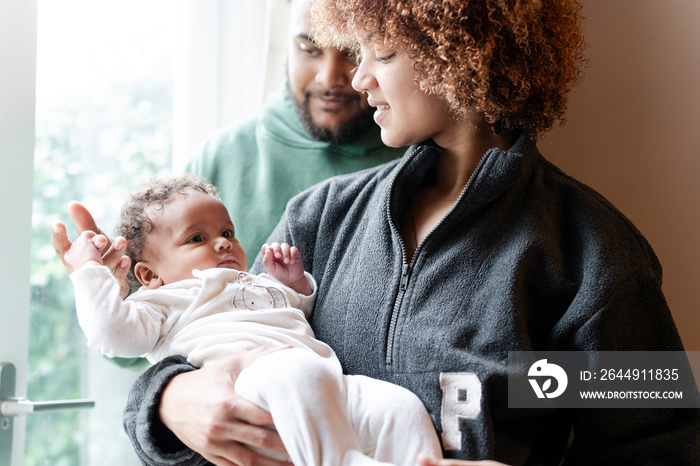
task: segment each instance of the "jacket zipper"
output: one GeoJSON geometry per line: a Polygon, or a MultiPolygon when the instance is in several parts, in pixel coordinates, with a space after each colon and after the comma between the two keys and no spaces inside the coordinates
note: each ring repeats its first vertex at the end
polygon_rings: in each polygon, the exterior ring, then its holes
{"type": "MultiPolygon", "coordinates": [[[[387,342],[385,364],[390,367],[393,363],[393,350],[398,317],[416,260],[422,248],[422,246],[437,228],[439,228],[445,218],[451,214],[457,204],[462,200],[470,186],[477,172],[479,171],[490,151],[487,151],[481,158],[455,203],[443,218],[431,229],[423,240],[417,246],[410,264],[406,261],[407,253],[406,248],[400,233],[394,222],[390,220],[390,226],[399,239],[402,253],[402,271],[398,290],[392,310],[387,337],[387,342]]],[[[389,187],[393,188],[396,176],[389,187]]]]}

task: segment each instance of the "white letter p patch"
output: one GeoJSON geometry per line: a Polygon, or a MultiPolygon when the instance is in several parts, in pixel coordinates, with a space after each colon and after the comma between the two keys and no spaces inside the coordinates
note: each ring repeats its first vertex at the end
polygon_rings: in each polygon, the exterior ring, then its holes
{"type": "Polygon", "coordinates": [[[460,450],[462,441],[459,425],[459,419],[476,419],[481,411],[482,385],[475,373],[440,373],[440,385],[442,392],[442,406],[441,410],[442,430],[442,439],[443,447],[447,450],[460,450]]]}

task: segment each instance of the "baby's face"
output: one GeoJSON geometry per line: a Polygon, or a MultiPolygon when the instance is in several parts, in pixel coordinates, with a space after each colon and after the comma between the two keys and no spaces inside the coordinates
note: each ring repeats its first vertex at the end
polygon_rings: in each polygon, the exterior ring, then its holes
{"type": "Polygon", "coordinates": [[[146,235],[142,262],[146,262],[162,281],[161,285],[193,277],[192,270],[220,267],[243,271],[247,271],[247,261],[244,251],[235,237],[234,226],[226,209],[222,202],[213,196],[194,190],[188,190],[183,194],[176,193],[163,205],[153,205],[148,207],[147,213],[155,225],[154,230],[146,235]]]}

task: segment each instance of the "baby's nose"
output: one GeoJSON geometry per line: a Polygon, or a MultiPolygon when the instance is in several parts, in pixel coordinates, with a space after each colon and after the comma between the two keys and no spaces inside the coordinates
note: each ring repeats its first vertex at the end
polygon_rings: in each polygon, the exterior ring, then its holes
{"type": "Polygon", "coordinates": [[[232,245],[231,241],[226,238],[222,237],[221,237],[217,239],[216,244],[215,246],[216,250],[224,250],[229,249],[233,246],[232,245]]]}

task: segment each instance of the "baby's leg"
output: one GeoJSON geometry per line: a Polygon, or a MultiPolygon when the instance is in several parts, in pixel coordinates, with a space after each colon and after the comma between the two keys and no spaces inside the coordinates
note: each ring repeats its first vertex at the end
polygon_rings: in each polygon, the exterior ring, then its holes
{"type": "Polygon", "coordinates": [[[347,392],[339,362],[335,359],[323,358],[308,350],[296,349],[285,349],[262,357],[246,368],[239,376],[235,385],[235,391],[244,398],[269,411],[292,462],[297,466],[307,465],[315,466],[378,465],[377,461],[363,455],[346,410],[347,392]]]}
{"type": "Polygon", "coordinates": [[[355,431],[365,452],[372,455],[376,460],[403,466],[415,466],[417,455],[422,454],[438,459],[443,457],[438,437],[425,407],[415,394],[399,386],[367,377],[354,375],[346,376],[348,391],[348,407],[355,431]]]}

